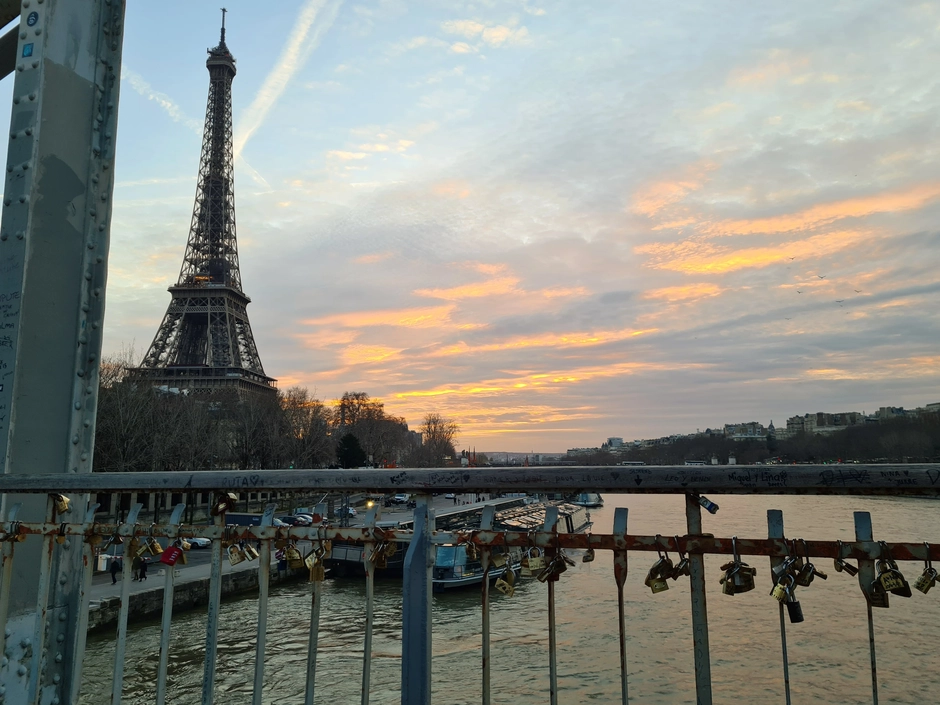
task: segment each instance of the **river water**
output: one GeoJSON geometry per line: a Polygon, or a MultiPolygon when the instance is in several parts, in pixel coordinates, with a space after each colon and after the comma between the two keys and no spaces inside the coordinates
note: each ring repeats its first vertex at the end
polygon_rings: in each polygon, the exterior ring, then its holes
{"type": "MultiPolygon", "coordinates": [[[[855,579],[832,570],[831,560],[816,563],[830,577],[798,592],[806,622],[787,626],[792,702],[858,703],[872,701],[865,600],[855,579]]],[[[911,498],[712,496],[722,507],[716,516],[703,513],[704,531],[719,536],[766,537],[766,509],[782,509],[788,537],[825,540],[854,540],[853,511],[871,511],[875,540],[940,543],[940,501],[911,498]]],[[[758,569],[758,589],[738,596],[722,595],[718,583],[722,556],[706,557],[713,694],[715,702],[784,702],[778,608],[770,594],[769,560],[754,558],[749,563],[758,569]]],[[[556,585],[560,704],[620,702],[616,590],[610,552],[598,551],[596,561],[567,570],[556,585]]],[[[668,591],[654,595],[642,584],[655,554],[632,552],[626,588],[630,701],[647,704],[695,703],[688,578],[678,580],[668,591]]],[[[925,595],[915,590],[912,599],[891,596],[891,609],[874,610],[880,697],[882,703],[933,702],[940,691],[940,589],[925,595]]],[[[523,705],[548,702],[547,587],[533,579],[523,579],[510,599],[493,590],[491,620],[493,702],[523,705]]],[[[433,702],[445,705],[481,703],[479,590],[433,596],[433,702]]],[[[316,690],[318,703],[359,703],[365,593],[363,581],[329,580],[324,583],[316,690]]],[[[273,587],[270,598],[264,702],[281,705],[302,704],[311,589],[305,582],[273,587]]],[[[216,702],[237,705],[251,701],[257,599],[241,598],[222,605],[216,702]]],[[[401,643],[401,584],[377,581],[371,703],[399,703],[401,643]]],[[[168,674],[168,702],[187,705],[200,702],[206,612],[193,611],[174,618],[168,674]]],[[[629,534],[685,535],[684,497],[667,495],[607,495],[605,507],[592,511],[596,533],[610,533],[615,506],[629,506],[629,534]]],[[[153,702],[160,632],[158,622],[130,627],[125,665],[125,702],[153,702]]],[[[114,654],[113,637],[90,636],[84,666],[83,705],[109,703],[114,654]]],[[[923,563],[900,563],[910,583],[920,574],[923,563]]]]}

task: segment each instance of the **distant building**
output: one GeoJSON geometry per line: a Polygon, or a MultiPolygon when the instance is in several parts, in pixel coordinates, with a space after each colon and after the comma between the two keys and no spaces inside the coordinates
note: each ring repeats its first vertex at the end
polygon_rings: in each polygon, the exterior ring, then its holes
{"type": "Polygon", "coordinates": [[[724,433],[725,437],[736,441],[753,440],[757,440],[766,438],[767,432],[763,425],[757,422],[746,422],[748,423],[730,424],[724,425],[724,433]]]}

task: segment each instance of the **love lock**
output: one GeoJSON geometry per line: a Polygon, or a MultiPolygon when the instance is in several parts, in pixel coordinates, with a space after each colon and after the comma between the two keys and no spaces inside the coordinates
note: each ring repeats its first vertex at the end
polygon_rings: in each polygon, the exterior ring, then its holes
{"type": "Polygon", "coordinates": [[[232,566],[236,565],[246,560],[246,558],[244,554],[236,543],[232,543],[227,549],[227,553],[229,561],[232,566]]]}
{"type": "Polygon", "coordinates": [[[180,557],[183,555],[182,549],[176,545],[170,546],[161,553],[159,561],[166,565],[171,566],[175,566],[180,557]]]}
{"type": "Polygon", "coordinates": [[[70,500],[67,496],[60,494],[52,494],[51,496],[53,499],[57,516],[58,515],[70,512],[70,500]]]}
{"type": "Polygon", "coordinates": [[[496,580],[495,587],[510,598],[514,595],[514,587],[515,577],[511,568],[508,565],[502,576],[496,580]]]}
{"type": "Polygon", "coordinates": [[[238,499],[237,495],[228,491],[227,493],[220,493],[217,497],[215,502],[210,509],[210,516],[216,516],[223,515],[234,508],[238,499]]]}
{"type": "Polygon", "coordinates": [[[930,558],[930,548],[928,543],[924,542],[926,552],[925,567],[923,573],[917,579],[914,584],[914,588],[925,594],[937,583],[938,571],[932,565],[930,558]]]}
{"type": "Polygon", "coordinates": [[[301,569],[305,567],[303,556],[297,548],[293,544],[289,544],[284,551],[284,556],[290,569],[301,569]]]}

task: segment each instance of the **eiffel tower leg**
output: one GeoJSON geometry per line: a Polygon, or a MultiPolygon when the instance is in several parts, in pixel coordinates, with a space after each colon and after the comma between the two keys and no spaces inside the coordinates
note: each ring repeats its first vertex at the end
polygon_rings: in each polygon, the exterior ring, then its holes
{"type": "MultiPolygon", "coordinates": [[[[15,54],[13,96],[0,236],[0,454],[8,474],[91,472],[109,239],[124,16],[124,0],[47,0],[22,4],[15,54]]],[[[15,551],[6,644],[11,662],[0,671],[0,683],[8,703],[40,702],[36,692],[43,691],[43,702],[75,702],[85,642],[79,600],[83,543],[77,540],[56,548],[47,580],[41,580],[41,544],[29,539],[15,551]],[[47,636],[46,618],[52,626],[47,636]]],[[[14,503],[21,503],[20,520],[48,521],[47,497],[4,495],[1,513],[5,517],[14,503]]],[[[70,522],[83,522],[88,497],[74,497],[70,522]]]]}

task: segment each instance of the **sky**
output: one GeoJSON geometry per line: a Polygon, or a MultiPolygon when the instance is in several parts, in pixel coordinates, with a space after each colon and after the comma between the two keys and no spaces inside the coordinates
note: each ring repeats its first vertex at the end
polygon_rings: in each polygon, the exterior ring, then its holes
{"type": "MultiPolygon", "coordinates": [[[[274,4],[228,0],[227,43],[239,63],[233,94],[237,225],[243,288],[252,301],[248,311],[265,370],[283,389],[300,384],[327,402],[347,391],[365,391],[417,428],[424,414],[435,411],[460,423],[458,446],[490,450],[550,452],[599,444],[609,436],[648,438],[752,420],[784,426],[787,416],[818,411],[873,411],[884,405],[915,407],[940,400],[940,171],[940,77],[940,3],[897,0],[813,2],[464,0],[286,1],[274,4]]],[[[220,13],[214,3],[127,3],[105,338],[106,354],[132,347],[141,358],[161,321],[180,267],[190,224],[207,91],[206,48],[217,44],[220,13]]]]}

